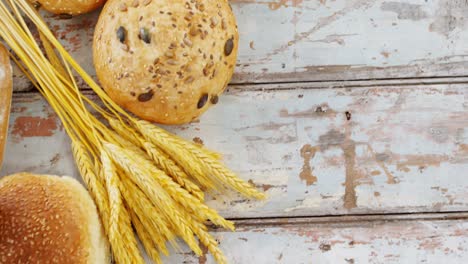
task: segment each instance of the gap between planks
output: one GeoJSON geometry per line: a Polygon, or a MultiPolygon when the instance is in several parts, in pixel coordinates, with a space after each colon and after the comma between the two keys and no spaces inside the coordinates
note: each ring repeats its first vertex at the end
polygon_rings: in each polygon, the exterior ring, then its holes
{"type": "MultiPolygon", "coordinates": [[[[379,79],[357,80],[326,81],[286,82],[254,83],[235,84],[230,84],[227,90],[250,91],[273,91],[294,90],[303,89],[301,90],[322,89],[337,89],[341,88],[348,89],[352,88],[391,87],[400,86],[398,87],[417,86],[441,85],[462,84],[468,84],[468,76],[463,76],[461,77],[440,77],[418,78],[379,79]]],[[[36,93],[38,91],[32,88],[32,89],[25,91],[14,91],[18,94],[36,93]]],[[[86,93],[92,91],[87,87],[82,89],[86,93]]]]}
{"type": "MultiPolygon", "coordinates": [[[[454,211],[450,212],[443,212],[437,213],[431,212],[409,213],[368,214],[364,215],[341,215],[321,216],[299,217],[284,217],[260,218],[228,219],[234,221],[237,227],[252,226],[257,226],[272,227],[296,225],[322,225],[345,224],[376,222],[398,222],[421,221],[443,221],[464,220],[468,220],[468,211],[454,211]]],[[[211,230],[217,230],[218,228],[211,226],[211,230]]]]}

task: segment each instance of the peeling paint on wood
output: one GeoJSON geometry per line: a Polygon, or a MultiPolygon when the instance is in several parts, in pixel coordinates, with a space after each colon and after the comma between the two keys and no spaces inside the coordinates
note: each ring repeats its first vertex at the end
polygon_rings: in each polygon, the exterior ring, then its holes
{"type": "MultiPolygon", "coordinates": [[[[240,35],[239,58],[233,83],[255,83],[296,81],[350,80],[412,77],[465,76],[468,64],[466,60],[468,53],[464,47],[468,37],[466,13],[468,6],[464,0],[405,1],[367,0],[338,0],[332,1],[318,0],[314,1],[286,0],[265,1],[259,0],[235,0],[231,1],[238,22],[240,35]]],[[[51,25],[51,29],[79,63],[93,76],[95,76],[92,59],[92,35],[99,12],[64,20],[52,15],[46,15],[46,21],[51,25]]],[[[14,71],[16,90],[27,90],[32,87],[16,67],[14,71]]]]}
{"type": "Polygon", "coordinates": [[[313,170],[311,167],[310,162],[312,158],[314,158],[317,151],[317,148],[312,147],[310,144],[305,144],[301,149],[301,156],[304,160],[304,164],[301,171],[300,175],[300,179],[306,181],[306,185],[308,186],[312,185],[317,181],[317,177],[313,175],[313,170]]]}
{"type": "Polygon", "coordinates": [[[57,128],[57,119],[53,117],[45,118],[37,117],[23,116],[15,119],[15,123],[14,123],[12,132],[12,136],[16,138],[33,137],[45,137],[52,136],[57,128]]]}

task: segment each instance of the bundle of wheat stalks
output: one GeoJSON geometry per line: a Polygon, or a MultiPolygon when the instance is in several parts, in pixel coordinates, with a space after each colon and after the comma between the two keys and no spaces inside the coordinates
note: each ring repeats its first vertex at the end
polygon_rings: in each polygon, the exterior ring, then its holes
{"type": "Polygon", "coordinates": [[[112,101],[106,94],[66,51],[56,39],[35,9],[25,0],[0,0],[0,35],[14,52],[13,59],[48,101],[60,118],[72,142],[73,153],[81,175],[97,206],[106,233],[110,242],[114,258],[117,263],[144,263],[142,255],[138,248],[135,230],[147,253],[155,263],[161,263],[160,254],[168,254],[167,242],[177,248],[176,237],[182,238],[197,255],[203,254],[199,244],[204,245],[211,253],[217,262],[225,264],[226,260],[216,241],[209,233],[206,224],[208,220],[218,226],[234,230],[233,223],[226,220],[204,203],[204,191],[219,190],[229,187],[248,197],[262,199],[266,197],[248,183],[239,178],[221,163],[220,155],[194,143],[188,142],[149,123],[132,117],[112,101]],[[72,72],[74,69],[102,100],[101,106],[92,101],[81,93],[72,72]],[[27,25],[22,15],[31,20],[38,30],[45,53],[41,49],[27,25]],[[90,113],[88,107],[100,114],[107,124],[103,123],[90,113]]]}

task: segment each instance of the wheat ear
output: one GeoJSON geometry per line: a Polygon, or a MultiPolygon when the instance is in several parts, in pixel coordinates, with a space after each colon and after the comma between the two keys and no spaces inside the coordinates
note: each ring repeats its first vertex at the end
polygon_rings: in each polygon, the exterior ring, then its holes
{"type": "Polygon", "coordinates": [[[164,153],[161,151],[151,143],[145,141],[144,146],[148,154],[160,169],[161,169],[173,178],[173,180],[190,193],[201,201],[204,201],[204,194],[199,187],[190,180],[189,179],[187,174],[173,161],[164,153]]]}
{"type": "Polygon", "coordinates": [[[106,234],[109,234],[109,220],[110,216],[109,201],[108,197],[107,192],[104,185],[99,181],[97,176],[93,170],[93,164],[89,155],[81,143],[77,141],[72,141],[72,149],[73,155],[81,176],[83,179],[88,189],[96,204],[100,214],[102,223],[106,234]]]}
{"type": "Polygon", "coordinates": [[[168,222],[161,215],[158,208],[154,207],[150,200],[146,196],[130,179],[122,179],[123,187],[122,192],[124,195],[126,202],[132,210],[140,219],[140,221],[147,231],[156,245],[163,254],[167,255],[169,254],[165,242],[168,241],[174,246],[176,246],[175,238],[172,232],[167,225],[168,222]]]}
{"type": "Polygon", "coordinates": [[[205,167],[207,173],[208,173],[227,185],[231,188],[244,195],[244,196],[262,200],[266,199],[266,194],[257,190],[253,185],[245,181],[240,178],[233,172],[221,164],[218,160],[214,160],[207,156],[203,156],[203,153],[198,153],[198,157],[203,158],[203,163],[205,167]]]}
{"type": "Polygon", "coordinates": [[[132,166],[139,163],[133,163],[131,155],[136,155],[129,150],[125,150],[113,144],[108,143],[104,143],[104,147],[119,167],[128,174],[134,176],[130,178],[146,195],[151,201],[153,205],[160,208],[160,212],[166,215],[167,219],[173,222],[173,227],[177,230],[177,234],[181,236],[189,246],[197,255],[201,255],[202,252],[195,239],[192,231],[188,225],[186,220],[182,217],[177,209],[177,205],[173,199],[166,192],[156,180],[151,175],[151,170],[147,168],[147,164],[139,164],[139,166],[132,166]],[[129,152],[133,154],[130,155],[126,154],[129,152]]]}
{"type": "Polygon", "coordinates": [[[137,126],[139,132],[144,136],[146,140],[154,144],[154,145],[162,150],[172,158],[176,163],[182,167],[187,174],[193,177],[203,186],[208,189],[216,189],[215,183],[204,173],[202,165],[199,160],[195,159],[194,158],[187,149],[182,148],[178,143],[174,143],[174,139],[170,137],[167,133],[163,133],[159,128],[146,121],[138,121],[134,124],[137,126]]]}
{"type": "Polygon", "coordinates": [[[209,251],[213,256],[218,264],[228,263],[227,262],[226,258],[222,251],[219,249],[217,241],[209,234],[207,227],[199,221],[195,221],[187,211],[183,211],[183,216],[187,219],[191,219],[193,220],[189,222],[190,226],[193,231],[197,236],[199,240],[209,251]]]}
{"type": "Polygon", "coordinates": [[[218,264],[226,264],[227,260],[223,252],[219,249],[218,242],[206,231],[202,229],[196,229],[194,231],[202,244],[205,246],[212,255],[218,264]]]}
{"type": "Polygon", "coordinates": [[[141,124],[135,126],[137,126],[138,127],[140,125],[153,127],[153,131],[156,133],[160,134],[166,138],[168,140],[174,144],[177,144],[184,148],[189,149],[198,149],[198,150],[203,152],[207,155],[210,156],[215,159],[222,159],[222,155],[219,153],[212,150],[206,148],[202,145],[197,143],[188,141],[178,136],[158,127],[145,120],[140,120],[137,122],[141,124]]]}
{"type": "Polygon", "coordinates": [[[135,229],[144,247],[147,254],[151,259],[154,263],[158,264],[162,264],[162,263],[159,252],[156,249],[153,243],[153,240],[151,236],[147,231],[136,214],[131,210],[130,211],[130,215],[135,229]]]}
{"type": "Polygon", "coordinates": [[[186,149],[190,150],[191,155],[198,159],[202,162],[205,173],[216,177],[220,181],[247,197],[250,197],[258,199],[265,199],[266,195],[255,188],[249,183],[245,181],[240,178],[234,173],[228,169],[218,160],[209,155],[197,148],[188,146],[190,145],[184,145],[186,149]]]}
{"type": "Polygon", "coordinates": [[[115,168],[107,152],[104,149],[101,153],[101,161],[103,165],[102,172],[105,179],[110,203],[109,235],[109,237],[116,262],[120,264],[133,263],[144,263],[142,256],[140,254],[136,240],[132,229],[129,215],[123,203],[120,191],[120,182],[115,168]]]}

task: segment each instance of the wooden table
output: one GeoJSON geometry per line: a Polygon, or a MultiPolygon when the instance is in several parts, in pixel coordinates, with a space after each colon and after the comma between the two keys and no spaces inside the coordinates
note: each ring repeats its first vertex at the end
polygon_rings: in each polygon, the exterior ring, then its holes
{"type": "MultiPolygon", "coordinates": [[[[271,197],[265,202],[254,202],[235,197],[226,197],[208,202],[226,217],[237,220],[238,233],[213,230],[231,262],[240,264],[305,263],[466,263],[468,258],[468,62],[468,3],[463,0],[418,0],[396,1],[366,0],[231,0],[239,25],[241,36],[240,57],[232,84],[220,103],[194,124],[167,128],[185,138],[202,140],[206,146],[223,152],[228,165],[246,180],[251,180],[271,197]]],[[[2,175],[22,171],[78,176],[73,162],[68,138],[56,115],[41,97],[17,71],[14,102],[6,160],[2,175]]],[[[92,73],[91,40],[97,13],[64,21],[48,15],[52,27],[80,63],[92,73]]],[[[213,263],[210,256],[198,258],[184,248],[182,252],[173,254],[165,263],[213,263]]]]}

